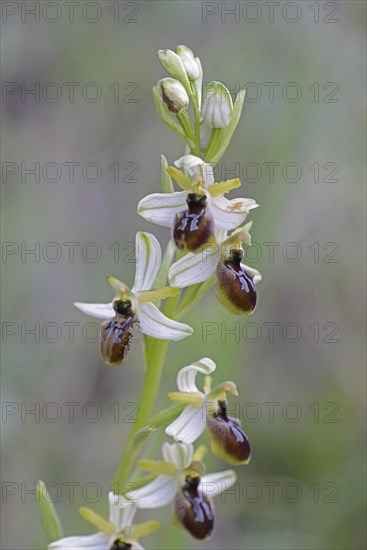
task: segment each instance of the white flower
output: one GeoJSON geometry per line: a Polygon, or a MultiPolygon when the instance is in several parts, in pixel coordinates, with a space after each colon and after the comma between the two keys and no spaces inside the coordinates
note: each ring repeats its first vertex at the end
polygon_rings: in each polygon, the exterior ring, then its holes
{"type": "MultiPolygon", "coordinates": [[[[179,370],[177,377],[177,386],[180,393],[170,393],[168,398],[180,402],[189,403],[182,412],[179,417],[166,428],[165,432],[176,440],[189,444],[195,442],[202,434],[206,428],[207,415],[217,409],[216,405],[217,399],[214,398],[219,394],[215,390],[211,391],[207,378],[203,391],[199,390],[196,385],[196,375],[200,373],[207,376],[215,370],[216,366],[214,362],[210,359],[205,357],[190,365],[186,366],[179,370]]],[[[238,396],[234,382],[226,382],[227,390],[238,396]]],[[[223,387],[221,386],[218,391],[223,393],[223,387]]]]}
{"type": "Polygon", "coordinates": [[[181,369],[177,376],[177,384],[179,391],[167,394],[170,399],[187,405],[177,419],[166,428],[165,432],[176,440],[189,444],[195,441],[207,430],[211,440],[212,451],[218,456],[231,464],[242,464],[250,462],[251,450],[249,440],[237,420],[227,416],[227,393],[238,396],[235,382],[227,381],[211,389],[211,379],[209,375],[215,370],[216,366],[210,358],[203,358],[198,361],[181,369]],[[196,384],[197,373],[205,375],[203,391],[199,390],[196,384]]]}
{"type": "Polygon", "coordinates": [[[240,185],[239,180],[229,180],[228,182],[214,183],[213,168],[198,157],[191,155],[187,155],[180,158],[174,163],[176,167],[184,169],[190,175],[190,179],[178,170],[167,169],[174,179],[179,178],[178,184],[186,190],[170,193],[156,193],[146,196],[139,202],[137,211],[144,219],[165,227],[173,227],[177,215],[187,210],[187,201],[188,195],[202,177],[201,185],[207,196],[208,210],[213,217],[216,230],[229,230],[234,229],[243,223],[250,210],[258,206],[254,199],[238,198],[231,200],[226,199],[223,194],[240,185]]]}
{"type": "Polygon", "coordinates": [[[131,499],[140,509],[152,509],[165,506],[174,501],[176,517],[181,524],[195,537],[200,539],[207,538],[211,533],[214,526],[214,509],[210,499],[232,486],[236,481],[236,474],[232,469],[216,473],[202,475],[203,467],[201,460],[206,451],[205,447],[199,447],[194,454],[193,446],[182,443],[176,443],[172,444],[164,443],[162,449],[164,462],[143,460],[138,463],[140,467],[150,472],[160,474],[157,478],[143,487],[126,495],[126,498],[131,499]],[[190,517],[190,512],[194,509],[197,513],[190,517]]]}
{"type": "Polygon", "coordinates": [[[182,288],[205,281],[216,273],[218,281],[218,289],[217,296],[219,301],[231,312],[237,314],[251,314],[256,306],[256,291],[254,285],[262,279],[259,271],[242,263],[243,251],[240,243],[250,244],[251,240],[249,232],[252,222],[243,227],[236,230],[228,237],[225,231],[216,231],[216,242],[203,247],[200,253],[188,253],[172,265],[169,271],[170,286],[182,288]]]}
{"type": "Polygon", "coordinates": [[[133,503],[126,502],[121,505],[121,499],[110,491],[109,496],[109,522],[89,509],[81,509],[85,518],[99,528],[100,532],[92,535],[82,536],[72,536],[63,538],[53,542],[48,546],[48,550],[78,550],[82,549],[97,550],[114,550],[118,548],[123,548],[123,543],[131,546],[124,546],[133,550],[144,550],[138,541],[136,540],[155,531],[159,526],[159,522],[149,522],[133,525],[133,519],[137,510],[137,506],[133,503]]]}
{"type": "MultiPolygon", "coordinates": [[[[158,339],[180,340],[192,334],[192,328],[185,324],[179,323],[165,316],[151,301],[172,295],[172,288],[151,290],[157,276],[161,263],[161,248],[156,238],[151,233],[137,232],[136,239],[137,262],[134,285],[131,290],[125,285],[113,277],[109,277],[108,281],[115,290],[119,299],[130,301],[137,318],[139,328],[143,333],[158,339]]],[[[117,315],[113,305],[115,301],[106,304],[84,303],[76,302],[74,305],[83,312],[94,317],[106,320],[111,320],[117,315]]]]}
{"type": "Polygon", "coordinates": [[[224,128],[228,126],[231,120],[233,109],[233,104],[231,96],[227,88],[222,83],[212,81],[205,90],[203,100],[202,116],[205,123],[212,128],[224,128]]]}

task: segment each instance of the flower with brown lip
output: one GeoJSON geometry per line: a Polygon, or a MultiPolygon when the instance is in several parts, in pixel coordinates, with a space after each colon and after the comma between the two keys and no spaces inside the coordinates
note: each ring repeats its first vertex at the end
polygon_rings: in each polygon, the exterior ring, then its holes
{"type": "Polygon", "coordinates": [[[251,457],[251,451],[249,439],[242,428],[239,421],[227,415],[227,401],[226,397],[228,393],[238,396],[236,385],[231,381],[224,382],[211,389],[211,379],[210,375],[216,368],[216,364],[210,359],[205,357],[192,364],[184,367],[178,372],[177,379],[178,392],[172,392],[167,395],[170,399],[186,405],[180,416],[169,425],[165,430],[167,434],[173,436],[175,440],[184,442],[188,444],[197,440],[206,429],[210,437],[212,453],[232,465],[244,464],[248,463],[251,457]],[[203,391],[199,390],[196,384],[196,374],[205,374],[205,379],[203,391]]]}
{"type": "Polygon", "coordinates": [[[243,253],[242,244],[251,245],[251,237],[249,233],[252,221],[243,227],[236,230],[228,237],[227,232],[221,231],[216,232],[216,242],[210,243],[202,249],[202,253],[188,253],[172,265],[169,271],[170,286],[182,288],[205,281],[216,273],[218,283],[217,292],[218,301],[230,312],[239,315],[253,313],[257,302],[255,283],[261,280],[261,274],[256,270],[242,263],[243,253]]]}

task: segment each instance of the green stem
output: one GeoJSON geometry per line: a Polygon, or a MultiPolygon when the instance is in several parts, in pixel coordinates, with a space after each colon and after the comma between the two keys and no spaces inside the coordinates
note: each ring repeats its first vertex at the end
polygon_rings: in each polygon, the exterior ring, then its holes
{"type": "Polygon", "coordinates": [[[166,340],[157,340],[145,335],[144,340],[146,369],[146,373],[140,401],[140,406],[138,416],[138,421],[135,425],[136,431],[140,429],[146,425],[153,411],[160,385],[162,373],[168,349],[169,342],[166,340]]]}
{"type": "Polygon", "coordinates": [[[157,340],[148,336],[144,336],[144,344],[146,367],[146,371],[139,404],[138,421],[132,425],[125,448],[120,460],[116,473],[114,482],[119,488],[122,493],[134,463],[139,449],[139,445],[134,443],[133,439],[135,434],[146,425],[153,410],[158,393],[169,342],[165,340],[157,340]]]}

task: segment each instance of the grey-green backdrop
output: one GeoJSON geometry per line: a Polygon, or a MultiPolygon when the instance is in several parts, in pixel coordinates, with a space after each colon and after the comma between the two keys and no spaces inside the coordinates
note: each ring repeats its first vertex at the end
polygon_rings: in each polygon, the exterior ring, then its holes
{"type": "MultiPolygon", "coordinates": [[[[2,2],[3,221],[3,362],[3,549],[39,549],[46,545],[32,491],[37,478],[48,482],[67,534],[85,534],[94,531],[78,517],[78,507],[84,503],[102,512],[105,499],[131,419],[143,377],[141,344],[134,344],[123,368],[107,368],[100,360],[94,325],[72,306],[73,301],[107,301],[112,297],[104,276],[108,272],[131,284],[134,271],[132,244],[137,230],[153,231],[165,246],[169,233],[144,221],[136,213],[136,204],[143,195],[160,190],[160,153],[164,153],[170,163],[183,154],[182,143],[159,120],[152,105],[151,88],[164,75],[155,51],[186,43],[202,60],[205,81],[222,80],[233,93],[247,84],[248,96],[239,128],[218,169],[217,180],[241,174],[242,186],[233,195],[255,197],[261,207],[252,213],[254,246],[249,252],[248,263],[263,271],[257,310],[251,318],[231,317],[217,304],[214,291],[186,321],[195,328],[192,338],[171,346],[159,404],[167,405],[166,392],[174,390],[177,368],[208,354],[219,364],[214,380],[235,379],[241,398],[231,401],[231,409],[242,421],[254,447],[251,463],[238,469],[239,483],[234,491],[216,501],[217,525],[212,541],[201,544],[167,521],[172,510],[162,509],[153,515],[165,523],[146,544],[147,548],[318,549],[364,549],[363,506],[365,501],[363,332],[364,226],[365,5],[364,1],[230,2],[171,1],[82,2],[2,2]]],[[[221,461],[209,457],[208,471],[224,467],[221,461]]],[[[140,519],[154,516],[143,512],[140,519]]]]}

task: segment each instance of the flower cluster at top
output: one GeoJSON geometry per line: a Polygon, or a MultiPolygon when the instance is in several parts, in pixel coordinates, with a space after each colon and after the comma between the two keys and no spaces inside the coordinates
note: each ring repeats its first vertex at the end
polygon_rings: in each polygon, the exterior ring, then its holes
{"type": "MultiPolygon", "coordinates": [[[[186,141],[186,154],[169,166],[162,156],[162,192],[142,197],[136,210],[145,220],[170,229],[171,239],[163,258],[159,242],[153,234],[139,231],[136,236],[136,272],[132,288],[110,275],[107,280],[114,292],[114,298],[108,304],[76,302],[75,306],[85,313],[103,320],[101,327],[100,348],[103,361],[108,365],[117,366],[124,362],[135,328],[153,339],[177,341],[192,335],[192,328],[180,321],[216,282],[218,302],[235,315],[253,314],[257,300],[255,285],[262,277],[259,272],[243,263],[244,251],[251,243],[250,231],[252,223],[245,223],[248,213],[259,205],[251,198],[226,198],[229,192],[240,186],[239,179],[214,182],[213,168],[226,150],[240,117],[245,93],[241,91],[233,104],[231,95],[223,84],[213,81],[202,91],[203,72],[200,61],[186,46],[178,46],[176,52],[168,50],[160,51],[158,56],[169,77],[160,80],[153,90],[155,108],[166,125],[186,141]],[[164,300],[175,305],[167,310],[162,307],[164,300]],[[180,189],[175,191],[173,181],[180,189]]],[[[177,374],[177,390],[168,394],[169,399],[178,403],[177,414],[166,422],[165,433],[174,439],[173,443],[164,443],[162,449],[163,460],[139,460],[139,469],[149,473],[139,480],[137,490],[118,495],[109,493],[110,516],[108,521],[87,508],[81,510],[82,516],[99,530],[95,535],[62,538],[51,543],[48,550],[82,548],[114,550],[141,549],[139,539],[153,532],[158,526],[158,522],[132,523],[137,510],[155,508],[173,503],[175,521],[197,539],[204,540],[213,533],[215,514],[212,498],[235,483],[237,477],[232,469],[206,475],[203,460],[207,448],[200,444],[195,450],[193,444],[206,430],[213,454],[231,465],[247,464],[251,456],[250,442],[239,422],[227,415],[227,394],[238,395],[235,383],[228,380],[212,388],[211,375],[217,366],[211,359],[205,357],[183,368],[177,374]],[[197,374],[204,376],[202,390],[196,386],[197,374]]]]}

